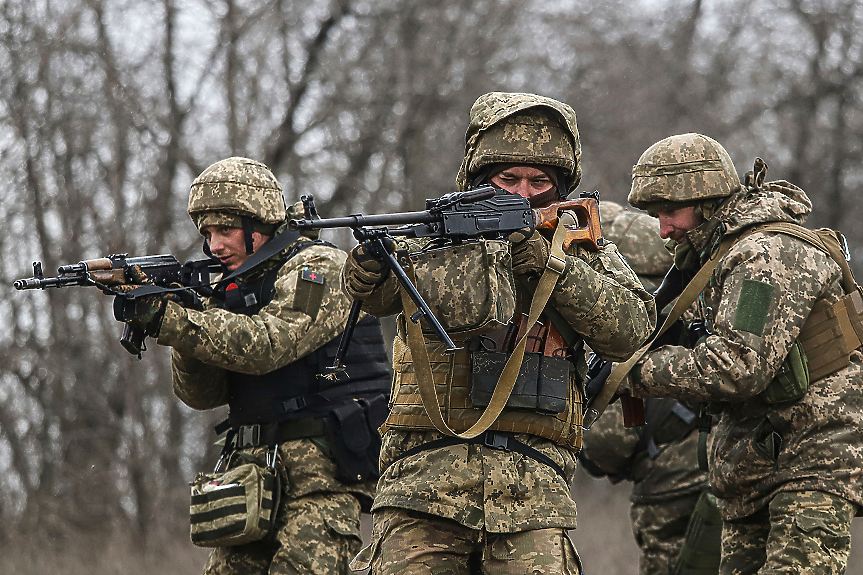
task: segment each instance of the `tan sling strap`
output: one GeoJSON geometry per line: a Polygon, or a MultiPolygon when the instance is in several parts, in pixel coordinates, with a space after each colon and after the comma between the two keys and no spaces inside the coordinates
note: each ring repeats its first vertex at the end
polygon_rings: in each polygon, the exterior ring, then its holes
{"type": "Polygon", "coordinates": [[[711,277],[713,271],[720,260],[737,240],[736,236],[724,238],[718,248],[687,285],[675,303],[660,329],[652,338],[624,362],[618,364],[606,380],[602,390],[585,415],[583,429],[589,429],[605,410],[623,380],[632,368],[644,355],[656,339],[664,333],[673,323],[677,321],[701,293],[711,277]]]}
{"type": "Polygon", "coordinates": [[[787,222],[774,222],[750,228],[739,235],[725,238],[718,249],[692,279],[678,299],[656,336],[624,362],[618,365],[609,376],[601,392],[584,418],[584,428],[588,429],[604,411],[620,384],[635,364],[643,357],[654,341],[672,325],[695,300],[703,290],[718,262],[737,241],[755,232],[770,231],[787,234],[802,240],[829,254],[842,269],[844,290],[848,295],[833,305],[817,302],[803,327],[799,338],[809,361],[810,380],[815,381],[848,365],[850,351],[859,348],[863,339],[863,300],[846,259],[833,231],[825,229],[814,232],[798,225],[787,222]],[[837,346],[837,340],[841,340],[844,347],[837,346]]]}
{"type": "MultiPolygon", "coordinates": [[[[433,382],[430,362],[420,325],[409,319],[418,309],[402,286],[400,288],[406,326],[408,345],[412,353],[417,383],[424,408],[435,428],[446,435],[466,439],[471,439],[485,432],[495,421],[503,411],[515,385],[524,355],[529,328],[517,343],[504,368],[487,406],[477,421],[463,433],[458,433],[451,429],[443,417],[433,382]]],[[[541,315],[557,281],[565,268],[565,255],[562,247],[567,225],[575,225],[575,220],[571,214],[563,212],[560,216],[551,241],[550,255],[531,302],[527,323],[528,327],[534,325],[541,315]]],[[[413,268],[408,261],[407,274],[414,276],[413,268]]]]}

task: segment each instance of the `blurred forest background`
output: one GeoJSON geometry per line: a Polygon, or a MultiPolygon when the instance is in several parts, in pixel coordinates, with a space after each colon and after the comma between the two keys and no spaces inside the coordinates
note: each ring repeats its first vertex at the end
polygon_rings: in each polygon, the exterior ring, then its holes
{"type": "MultiPolygon", "coordinates": [[[[200,239],[185,212],[189,182],[210,163],[233,154],[264,160],[280,178],[289,203],[313,192],[324,216],[423,209],[425,199],[453,191],[470,106],[478,95],[493,90],[536,92],[568,102],[577,112],[583,147],[583,190],[599,190],[603,198],[626,201],[631,167],[645,148],[667,135],[694,130],[725,144],[743,175],[758,154],[770,165],[769,179],[785,178],[804,187],[817,207],[809,224],[843,229],[850,241],[853,265],[863,257],[860,197],[863,166],[863,3],[853,0],[0,0],[0,213],[2,262],[0,354],[0,550],[0,573],[77,573],[200,572],[204,554],[187,543],[188,480],[215,462],[211,425],[224,414],[191,412],[172,396],[167,350],[152,346],[139,363],[117,344],[121,326],[111,319],[110,300],[91,288],[15,293],[10,280],[31,275],[31,262],[41,259],[48,274],[62,264],[113,253],[146,254],[171,253],[181,260],[200,257],[200,239]]],[[[635,574],[635,547],[628,526],[627,488],[580,477],[573,489],[581,510],[576,539],[588,570],[635,574]]],[[[863,573],[863,531],[857,522],[850,573],[863,573]]],[[[330,236],[346,248],[350,237],[330,236]]]]}

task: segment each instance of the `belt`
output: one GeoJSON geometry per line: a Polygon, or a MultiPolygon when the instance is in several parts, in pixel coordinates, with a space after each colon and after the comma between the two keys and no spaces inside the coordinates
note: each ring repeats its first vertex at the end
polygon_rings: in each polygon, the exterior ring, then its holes
{"type": "Polygon", "coordinates": [[[231,429],[232,438],[229,434],[228,440],[234,448],[239,449],[275,444],[298,439],[318,437],[324,436],[326,432],[326,424],[322,418],[304,418],[285,422],[276,422],[264,424],[257,424],[241,425],[231,429]]]}
{"type": "Polygon", "coordinates": [[[507,452],[516,452],[533,459],[550,467],[567,482],[563,468],[547,456],[526,444],[516,439],[511,435],[494,431],[487,431],[472,439],[464,439],[456,437],[447,437],[431,441],[417,446],[404,452],[394,459],[391,464],[395,462],[422,452],[460,444],[480,445],[486,447],[507,452]]]}

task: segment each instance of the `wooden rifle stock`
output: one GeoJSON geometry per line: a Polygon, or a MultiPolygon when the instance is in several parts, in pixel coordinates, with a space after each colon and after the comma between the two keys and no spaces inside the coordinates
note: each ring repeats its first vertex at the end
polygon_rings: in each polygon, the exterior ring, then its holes
{"type": "Polygon", "coordinates": [[[557,225],[560,210],[568,210],[575,213],[578,226],[573,228],[567,228],[563,246],[565,251],[573,243],[580,243],[587,249],[591,251],[599,250],[604,244],[601,231],[598,202],[594,197],[587,197],[553,203],[541,208],[533,208],[536,230],[546,230],[552,234],[557,225]]]}

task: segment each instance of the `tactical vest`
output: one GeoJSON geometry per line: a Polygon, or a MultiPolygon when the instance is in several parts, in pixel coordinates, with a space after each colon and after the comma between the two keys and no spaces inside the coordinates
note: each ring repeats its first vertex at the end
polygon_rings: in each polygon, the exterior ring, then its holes
{"type": "MultiPolygon", "coordinates": [[[[311,353],[287,365],[262,375],[254,375],[231,371],[227,372],[228,388],[229,422],[233,426],[282,421],[304,417],[323,416],[342,404],[354,398],[388,393],[390,384],[390,371],[379,320],[368,315],[356,325],[347,354],[343,361],[347,371],[335,381],[317,377],[332,364],[337,352],[341,334],[311,353]]],[[[219,286],[221,307],[235,313],[253,316],[271,301],[275,293],[275,282],[281,266],[277,266],[258,277],[246,282],[235,281],[225,286],[219,286]]],[[[306,247],[323,242],[305,242],[283,255],[283,265],[294,255],[306,247]]]]}
{"type": "MultiPolygon", "coordinates": [[[[462,350],[450,355],[445,355],[443,345],[436,340],[425,338],[439,405],[444,419],[451,428],[462,433],[478,420],[483,410],[472,407],[471,396],[471,351],[462,350]]],[[[489,429],[493,431],[532,434],[549,439],[562,446],[580,449],[582,437],[582,402],[581,377],[574,368],[570,375],[565,409],[561,413],[547,414],[525,410],[505,408],[489,429]]],[[[419,391],[410,348],[405,344],[404,317],[399,315],[399,334],[394,343],[394,375],[390,413],[381,432],[390,428],[404,430],[435,430],[434,426],[425,411],[419,391]]]]}

